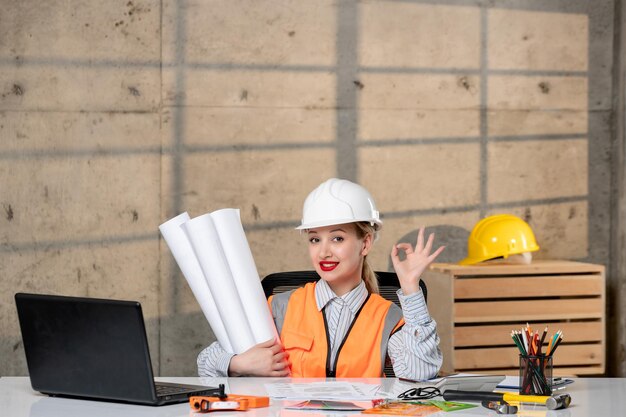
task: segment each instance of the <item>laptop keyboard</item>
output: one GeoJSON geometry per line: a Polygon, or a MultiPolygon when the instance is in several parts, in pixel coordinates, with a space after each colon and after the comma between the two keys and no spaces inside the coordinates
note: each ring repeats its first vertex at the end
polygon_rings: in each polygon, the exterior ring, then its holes
{"type": "Polygon", "coordinates": [[[161,385],[157,383],[155,385],[157,396],[162,397],[160,396],[165,396],[188,392],[190,391],[190,389],[186,387],[178,386],[161,385]]]}

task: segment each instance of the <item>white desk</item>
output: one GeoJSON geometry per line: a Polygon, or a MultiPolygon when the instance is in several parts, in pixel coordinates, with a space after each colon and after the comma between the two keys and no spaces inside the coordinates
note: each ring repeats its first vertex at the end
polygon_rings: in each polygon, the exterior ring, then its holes
{"type": "MultiPolygon", "coordinates": [[[[32,390],[28,377],[1,377],[0,382],[0,415],[10,417],[105,417],[113,416],[136,417],[192,417],[204,415],[212,417],[290,417],[319,417],[323,415],[331,415],[335,417],[358,416],[359,412],[333,412],[323,413],[286,410],[281,407],[284,403],[273,400],[269,408],[251,410],[244,412],[215,412],[207,414],[196,414],[190,411],[189,405],[185,403],[174,405],[155,407],[48,397],[32,390]]],[[[517,416],[582,417],[592,416],[605,417],[621,417],[626,415],[626,378],[579,378],[563,392],[568,392],[572,397],[572,404],[569,409],[552,411],[540,406],[531,406],[521,409],[517,416]]],[[[284,379],[258,378],[160,378],[158,380],[217,386],[220,383],[225,383],[228,393],[256,395],[266,395],[264,383],[288,381],[284,379]]],[[[460,417],[467,416],[496,416],[496,412],[480,407],[449,413],[440,412],[436,416],[460,417]]],[[[385,387],[398,382],[393,379],[353,380],[370,383],[380,383],[385,387]]],[[[306,381],[298,379],[293,382],[301,382],[306,381]]]]}

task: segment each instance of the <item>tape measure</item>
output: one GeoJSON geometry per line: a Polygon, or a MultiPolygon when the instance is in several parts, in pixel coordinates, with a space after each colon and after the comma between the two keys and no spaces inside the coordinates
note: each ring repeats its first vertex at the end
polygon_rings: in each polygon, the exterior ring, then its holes
{"type": "Polygon", "coordinates": [[[250,408],[260,408],[269,406],[269,397],[240,395],[229,395],[224,397],[198,396],[193,396],[189,398],[190,407],[194,411],[202,413],[214,411],[224,411],[229,410],[240,411],[244,411],[250,408]]]}

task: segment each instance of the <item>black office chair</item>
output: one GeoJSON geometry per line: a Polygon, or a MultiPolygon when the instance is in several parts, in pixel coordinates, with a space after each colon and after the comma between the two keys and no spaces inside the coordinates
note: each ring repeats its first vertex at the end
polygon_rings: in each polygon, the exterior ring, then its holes
{"type": "MultiPolygon", "coordinates": [[[[306,283],[319,281],[320,277],[316,271],[292,271],[290,272],[280,272],[267,275],[262,281],[262,285],[266,298],[272,295],[288,291],[305,285],[306,283]]],[[[392,272],[375,271],[379,282],[379,292],[382,297],[400,306],[396,292],[400,286],[396,273],[392,272]]],[[[427,300],[427,286],[420,278],[419,285],[424,295],[424,299],[427,300]]]]}
{"type": "MultiPolygon", "coordinates": [[[[318,281],[320,278],[316,271],[294,271],[290,272],[283,272],[268,274],[262,281],[262,286],[266,297],[288,291],[305,285],[306,283],[318,281]]],[[[396,293],[400,286],[396,273],[392,272],[382,272],[376,271],[379,283],[379,294],[384,298],[400,306],[400,303],[396,293]]],[[[389,365],[384,368],[384,374],[388,377],[395,377],[392,366],[389,365]]],[[[427,300],[427,288],[425,283],[420,278],[419,285],[424,295],[424,299],[427,300]]]]}

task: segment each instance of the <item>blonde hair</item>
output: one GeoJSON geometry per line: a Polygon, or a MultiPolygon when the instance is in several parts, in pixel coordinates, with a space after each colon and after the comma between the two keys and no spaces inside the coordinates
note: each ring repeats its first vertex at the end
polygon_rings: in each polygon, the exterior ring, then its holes
{"type": "MultiPolygon", "coordinates": [[[[369,293],[379,293],[378,280],[376,275],[369,263],[366,255],[363,259],[362,273],[361,274],[369,293]]],[[[354,223],[357,236],[360,239],[364,239],[368,234],[371,235],[372,245],[376,237],[376,229],[368,222],[358,222],[354,223]]]]}

